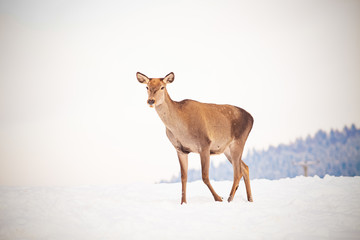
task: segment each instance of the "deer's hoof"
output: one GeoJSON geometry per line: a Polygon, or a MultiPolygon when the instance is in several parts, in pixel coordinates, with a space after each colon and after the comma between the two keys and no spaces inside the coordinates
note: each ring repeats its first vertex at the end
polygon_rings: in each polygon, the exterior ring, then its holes
{"type": "Polygon", "coordinates": [[[232,198],[234,197],[230,196],[229,195],[228,202],[230,202],[234,199],[232,198]]]}
{"type": "Polygon", "coordinates": [[[222,202],[223,200],[223,198],[218,196],[216,198],[215,196],[215,201],[222,202]]]}

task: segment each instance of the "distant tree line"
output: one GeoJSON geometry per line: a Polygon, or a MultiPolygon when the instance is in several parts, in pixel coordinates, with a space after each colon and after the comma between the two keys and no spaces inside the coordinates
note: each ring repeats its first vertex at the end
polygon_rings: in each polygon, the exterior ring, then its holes
{"type": "MultiPolygon", "coordinates": [[[[250,150],[244,161],[250,168],[250,177],[254,179],[264,178],[270,180],[291,177],[305,174],[303,168],[297,164],[303,162],[311,162],[315,164],[309,166],[308,173],[309,176],[317,175],[323,177],[327,174],[335,176],[360,176],[360,130],[353,124],[350,128],[346,126],[342,131],[332,130],[328,133],[320,129],[313,137],[309,136],[305,139],[300,138],[290,144],[286,145],[282,144],[276,147],[271,146],[266,150],[250,150]]],[[[233,168],[229,161],[221,162],[217,168],[212,163],[210,167],[210,178],[214,180],[233,180],[233,168]]],[[[202,179],[200,170],[188,169],[188,181],[193,181],[202,179]]],[[[162,180],[161,182],[180,182],[180,172],[178,176],[174,176],[170,181],[162,180]]]]}

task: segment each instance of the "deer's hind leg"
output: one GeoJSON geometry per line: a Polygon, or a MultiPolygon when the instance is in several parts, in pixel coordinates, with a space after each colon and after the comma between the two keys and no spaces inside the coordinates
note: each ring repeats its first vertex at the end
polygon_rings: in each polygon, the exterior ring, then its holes
{"type": "Polygon", "coordinates": [[[253,202],[252,198],[250,185],[249,170],[248,166],[242,161],[242,155],[244,147],[244,142],[238,140],[238,141],[234,142],[225,152],[225,154],[229,161],[231,162],[233,166],[234,176],[233,185],[229,195],[228,202],[232,201],[235,195],[236,190],[238,189],[239,183],[241,178],[244,177],[244,180],[246,188],[248,201],[253,202]]]}
{"type": "Polygon", "coordinates": [[[253,202],[252,194],[251,192],[250,181],[249,172],[249,168],[241,159],[241,168],[243,175],[246,189],[248,201],[251,202],[253,202]]]}
{"type": "Polygon", "coordinates": [[[240,180],[242,176],[242,174],[240,162],[239,160],[241,156],[240,157],[241,154],[233,148],[231,150],[231,148],[227,151],[225,151],[225,155],[232,164],[233,168],[233,184],[229,195],[228,202],[232,201],[235,195],[235,193],[238,188],[240,180]]]}

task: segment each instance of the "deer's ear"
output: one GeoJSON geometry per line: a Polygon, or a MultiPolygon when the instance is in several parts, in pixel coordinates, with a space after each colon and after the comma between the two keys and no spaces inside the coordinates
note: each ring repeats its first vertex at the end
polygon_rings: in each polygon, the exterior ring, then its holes
{"type": "Polygon", "coordinates": [[[148,77],[145,75],[139,72],[136,73],[137,80],[141,83],[146,84],[150,81],[148,77]]]}
{"type": "Polygon", "coordinates": [[[172,72],[168,74],[168,76],[167,74],[163,80],[164,83],[169,84],[167,83],[172,83],[174,80],[174,73],[172,72]]]}

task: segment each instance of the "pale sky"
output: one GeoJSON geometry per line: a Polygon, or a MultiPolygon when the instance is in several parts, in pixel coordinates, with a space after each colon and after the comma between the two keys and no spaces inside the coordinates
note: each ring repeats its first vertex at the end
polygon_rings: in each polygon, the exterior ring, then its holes
{"type": "MultiPolygon", "coordinates": [[[[134,182],[153,182],[169,178],[180,171],[175,151],[165,135],[165,128],[155,111],[146,105],[147,95],[145,86],[138,83],[134,74],[139,71],[150,77],[163,77],[170,72],[175,72],[175,81],[167,88],[173,100],[192,99],[204,102],[232,104],[244,108],[253,115],[255,122],[244,152],[254,148],[258,150],[266,149],[271,145],[286,144],[315,133],[319,130],[342,129],[345,125],[360,124],[360,1],[340,0],[214,1],[173,1],[169,0],[149,1],[142,0],[132,1],[6,1],[0,0],[0,185],[49,185],[116,184],[134,182]]],[[[200,168],[199,156],[190,154],[189,167],[200,168]]],[[[212,159],[215,164],[226,158],[222,155],[212,159]]]]}

